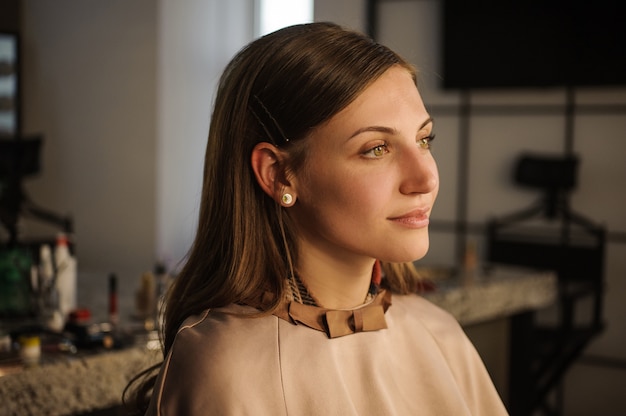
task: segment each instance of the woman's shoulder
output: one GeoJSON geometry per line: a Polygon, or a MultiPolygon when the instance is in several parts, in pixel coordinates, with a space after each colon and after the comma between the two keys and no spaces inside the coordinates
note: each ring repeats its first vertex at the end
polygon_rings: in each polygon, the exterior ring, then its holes
{"type": "Polygon", "coordinates": [[[258,353],[259,345],[270,346],[275,336],[277,324],[272,316],[259,316],[255,309],[237,305],[231,305],[227,307],[207,310],[199,314],[187,318],[179,328],[169,353],[169,360],[179,368],[190,367],[184,371],[192,373],[199,371],[210,371],[217,374],[231,372],[228,366],[235,365],[240,362],[252,352],[258,353]]]}
{"type": "MultiPolygon", "coordinates": [[[[247,347],[263,338],[274,339],[277,325],[276,319],[270,315],[260,315],[256,309],[250,307],[238,305],[230,305],[226,307],[206,310],[199,314],[188,317],[179,328],[172,347],[172,353],[176,353],[176,350],[185,350],[185,355],[196,356],[197,349],[203,353],[203,357],[215,354],[244,354],[247,347]]],[[[264,340],[265,345],[268,340],[264,340]]]]}
{"type": "Polygon", "coordinates": [[[396,315],[401,315],[409,319],[418,321],[432,331],[448,333],[449,331],[457,332],[462,330],[456,318],[447,311],[434,304],[422,296],[417,294],[411,294],[407,295],[393,295],[391,311],[393,310],[396,315]]]}
{"type": "Polygon", "coordinates": [[[453,315],[419,295],[394,296],[392,305],[389,310],[392,314],[394,323],[405,333],[413,334],[416,343],[424,344],[424,337],[428,337],[444,359],[447,367],[457,381],[457,387],[462,393],[465,401],[472,414],[507,414],[478,353],[460,325],[453,315]]]}
{"type": "Polygon", "coordinates": [[[258,399],[257,403],[267,403],[273,414],[281,414],[282,409],[274,407],[274,403],[282,403],[282,398],[277,351],[276,318],[269,315],[250,317],[255,309],[233,305],[225,308],[207,310],[184,321],[179,330],[159,374],[151,406],[152,414],[192,414],[189,408],[208,410],[210,414],[220,414],[234,408],[239,408],[244,415],[249,409],[240,408],[248,405],[240,402],[240,391],[246,391],[252,384],[261,386],[249,393],[258,399]]]}
{"type": "Polygon", "coordinates": [[[419,295],[412,294],[410,295],[397,295],[393,297],[392,305],[389,310],[390,314],[390,320],[404,331],[423,336],[427,334],[436,344],[442,353],[447,356],[469,355],[475,355],[474,348],[456,318],[448,312],[419,295]]]}

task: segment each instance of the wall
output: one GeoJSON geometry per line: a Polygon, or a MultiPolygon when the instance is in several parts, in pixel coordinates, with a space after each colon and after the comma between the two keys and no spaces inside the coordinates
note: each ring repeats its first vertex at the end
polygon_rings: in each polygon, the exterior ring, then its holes
{"type": "MultiPolygon", "coordinates": [[[[103,299],[107,289],[107,274],[113,271],[119,275],[123,294],[133,289],[135,277],[154,262],[155,245],[156,137],[157,106],[156,101],[157,6],[152,0],[73,1],[65,0],[51,2],[40,0],[25,0],[22,4],[24,133],[43,135],[42,172],[39,177],[26,182],[28,192],[35,202],[60,214],[73,216],[79,269],[80,304],[93,306],[93,313],[104,312],[103,299]]],[[[37,223],[24,231],[28,234],[54,235],[55,230],[37,223]]]]}
{"type": "Polygon", "coordinates": [[[158,101],[157,140],[157,191],[156,254],[172,268],[176,268],[179,262],[185,255],[195,232],[201,188],[204,152],[214,94],[218,79],[224,67],[233,55],[253,38],[254,12],[251,0],[240,0],[224,2],[217,0],[180,2],[161,1],[159,17],[158,101]]]}
{"type": "Polygon", "coordinates": [[[329,21],[338,23],[346,27],[361,31],[366,31],[366,14],[365,1],[361,0],[345,0],[341,1],[323,0],[315,0],[314,5],[314,21],[329,21]]]}
{"type": "MultiPolygon", "coordinates": [[[[174,269],[190,247],[195,225],[202,177],[203,155],[215,85],[224,65],[236,51],[253,37],[253,2],[249,0],[224,1],[214,0],[163,1],[87,0],[25,0],[22,5],[22,22],[24,73],[24,105],[25,133],[44,135],[43,170],[39,177],[26,181],[27,191],[37,203],[60,214],[69,214],[74,218],[79,270],[79,303],[90,307],[96,316],[106,315],[107,275],[114,271],[120,279],[121,308],[125,316],[131,315],[139,276],[160,260],[174,269]]],[[[31,221],[22,225],[26,235],[53,236],[57,230],[44,224],[31,221]]]]}

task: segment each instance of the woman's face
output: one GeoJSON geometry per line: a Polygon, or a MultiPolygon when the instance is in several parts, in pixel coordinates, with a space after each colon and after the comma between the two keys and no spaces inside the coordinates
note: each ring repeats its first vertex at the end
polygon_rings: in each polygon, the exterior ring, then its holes
{"type": "Polygon", "coordinates": [[[439,181],[435,162],[429,149],[433,123],[407,69],[398,66],[390,68],[347,107],[311,133],[308,138],[308,153],[304,168],[292,178],[297,201],[289,211],[296,223],[301,253],[314,253],[348,260],[357,257],[394,262],[405,262],[419,259],[426,254],[429,245],[428,232],[429,217],[438,191],[439,181]]]}

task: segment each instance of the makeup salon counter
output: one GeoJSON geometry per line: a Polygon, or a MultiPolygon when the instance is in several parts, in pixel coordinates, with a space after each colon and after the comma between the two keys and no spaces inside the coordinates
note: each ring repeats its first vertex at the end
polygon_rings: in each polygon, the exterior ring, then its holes
{"type": "Polygon", "coordinates": [[[520,268],[499,267],[489,269],[481,273],[465,274],[447,279],[437,280],[436,289],[423,295],[429,300],[452,314],[462,326],[469,326],[509,317],[527,311],[541,309],[551,305],[556,301],[557,293],[557,279],[555,273],[546,271],[534,271],[520,268]]]}
{"type": "MultiPolygon", "coordinates": [[[[77,354],[52,360],[43,360],[39,365],[28,368],[5,367],[0,361],[0,416],[43,415],[88,415],[91,411],[95,415],[111,415],[122,414],[112,410],[120,405],[122,392],[127,383],[136,373],[160,361],[160,354],[156,340],[147,340],[135,346],[93,354],[77,354]],[[109,413],[100,409],[112,409],[109,413]]],[[[496,268],[476,276],[453,277],[436,281],[436,288],[423,296],[451,313],[464,327],[505,318],[527,311],[541,309],[554,303],[557,293],[556,277],[553,273],[504,268],[496,268]]]]}

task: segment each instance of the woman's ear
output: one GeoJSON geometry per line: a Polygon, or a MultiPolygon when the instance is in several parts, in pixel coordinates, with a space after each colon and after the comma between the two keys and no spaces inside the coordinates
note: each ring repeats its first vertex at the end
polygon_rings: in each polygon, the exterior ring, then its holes
{"type": "Polygon", "coordinates": [[[277,202],[281,203],[284,194],[289,186],[285,178],[284,169],[284,155],[280,149],[269,143],[265,142],[261,142],[254,147],[251,157],[251,165],[257,181],[262,189],[277,202]]]}

